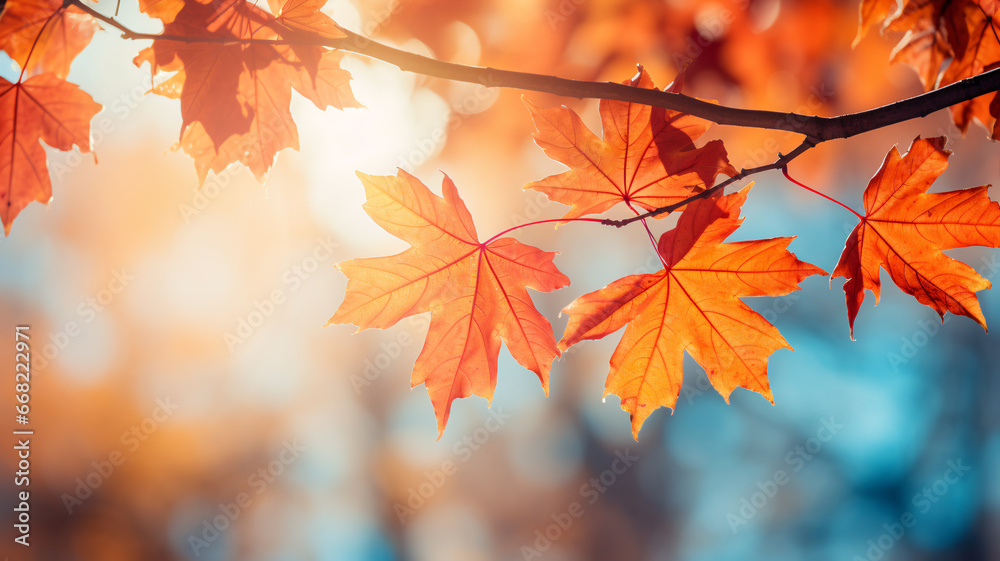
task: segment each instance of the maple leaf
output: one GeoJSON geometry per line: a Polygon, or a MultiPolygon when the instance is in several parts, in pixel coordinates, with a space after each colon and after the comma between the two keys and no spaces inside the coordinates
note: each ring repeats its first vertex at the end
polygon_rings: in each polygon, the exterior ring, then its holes
{"type": "MultiPolygon", "coordinates": [[[[968,35],[972,38],[967,49],[959,56],[952,60],[941,76],[940,87],[980,74],[995,67],[1000,67],[1000,38],[990,16],[986,16],[977,8],[969,7],[966,22],[968,35]]],[[[996,112],[991,110],[991,98],[995,98],[997,94],[988,94],[957,104],[951,107],[953,120],[958,128],[965,134],[974,117],[978,119],[988,130],[994,130],[996,123],[996,112]]]]}
{"type": "Polygon", "coordinates": [[[793,237],[723,243],[742,223],[739,213],[749,188],[721,197],[700,199],[687,205],[675,228],[661,235],[657,248],[667,267],[657,273],[632,275],[617,280],[602,289],[580,297],[562,311],[571,315],[559,347],[562,352],[584,339],[600,339],[628,325],[612,357],[604,395],[619,395],[622,409],[631,414],[632,433],[635,438],[647,417],[659,406],[674,408],[683,381],[682,360],[685,349],[706,371],[713,386],[726,400],[737,386],[760,393],[773,402],[767,378],[767,359],[776,349],[791,348],[775,327],[741,301],[740,296],[780,296],[799,289],[798,283],[808,276],[826,272],[797,258],[786,249],[793,237]]]}
{"type": "Polygon", "coordinates": [[[159,19],[164,23],[169,23],[173,22],[176,16],[184,6],[184,0],[139,0],[140,11],[146,14],[150,17],[159,19]]]}
{"type": "Polygon", "coordinates": [[[944,149],[945,137],[922,139],[917,137],[904,157],[893,146],[863,194],[866,215],[851,233],[832,276],[848,278],[844,285],[852,340],[855,319],[868,289],[872,291],[878,304],[880,296],[880,268],[887,270],[895,284],[922,303],[932,308],[943,318],[946,311],[970,317],[987,329],[975,292],[991,287],[990,283],[967,265],[945,255],[942,250],[972,246],[1000,247],[1000,206],[989,198],[987,192],[989,185],[941,193],[926,193],[929,186],[945,171],[950,151],[944,149]]]}
{"type": "Polygon", "coordinates": [[[178,146],[194,158],[200,181],[204,182],[209,170],[220,172],[232,163],[241,162],[260,180],[264,178],[279,151],[286,148],[298,149],[298,134],[289,109],[293,87],[322,109],[359,106],[349,89],[350,74],[338,66],[343,55],[316,45],[277,45],[265,41],[286,40],[306,30],[328,36],[340,32],[333,20],[318,11],[324,1],[288,0],[275,16],[242,0],[225,0],[206,4],[196,1],[186,3],[173,20],[165,24],[165,33],[172,35],[219,38],[233,43],[192,42],[158,39],[134,59],[137,67],[148,61],[153,73],[163,71],[176,73],[153,88],[152,92],[180,100],[183,119],[178,146]]]}
{"type": "Polygon", "coordinates": [[[346,37],[346,35],[331,18],[321,12],[321,8],[326,4],[327,0],[287,0],[282,3],[280,0],[268,0],[271,11],[276,16],[275,21],[283,25],[288,29],[307,31],[331,39],[346,37]]]}
{"type": "Polygon", "coordinates": [[[965,52],[969,43],[969,35],[965,24],[966,10],[975,4],[966,0],[953,1],[945,0],[904,0],[900,10],[886,22],[886,26],[892,30],[906,33],[891,55],[892,62],[901,62],[912,66],[917,72],[926,90],[936,87],[940,67],[945,60],[965,52]]]}
{"type": "Polygon", "coordinates": [[[7,0],[0,15],[0,46],[29,76],[46,72],[50,72],[63,79],[67,77],[72,61],[90,42],[94,33],[99,27],[92,17],[84,13],[75,6],[65,6],[61,0],[7,0]]]}
{"type": "Polygon", "coordinates": [[[872,27],[882,24],[891,15],[896,11],[898,7],[897,0],[862,0],[859,9],[859,27],[857,35],[853,42],[852,47],[856,47],[872,27]]]}
{"type": "Polygon", "coordinates": [[[226,0],[208,5],[197,1],[186,2],[173,21],[164,25],[164,34],[179,36],[206,37],[235,41],[231,43],[192,42],[158,39],[136,56],[134,61],[137,67],[148,61],[154,74],[162,71],[175,73],[166,84],[152,90],[156,93],[170,92],[169,96],[180,99],[182,120],[181,136],[192,123],[199,122],[216,147],[220,147],[229,137],[248,132],[254,116],[253,109],[239,95],[240,76],[246,72],[255,72],[266,67],[279,56],[271,45],[246,45],[236,41],[253,39],[256,31],[272,18],[268,13],[242,0],[226,0]]]}
{"type": "MultiPolygon", "coordinates": [[[[906,33],[891,55],[891,61],[905,63],[913,67],[927,90],[945,86],[982,73],[1000,65],[1000,35],[993,20],[997,4],[996,0],[905,0],[899,11],[885,21],[889,29],[906,33]]],[[[996,131],[997,112],[992,109],[991,101],[996,95],[990,94],[952,105],[952,119],[964,135],[974,118],[979,120],[988,130],[996,131]]],[[[999,136],[994,131],[991,136],[995,139],[999,136]]]]}
{"type": "MultiPolygon", "coordinates": [[[[713,184],[718,174],[736,175],[736,170],[729,162],[722,142],[714,139],[699,149],[693,143],[711,126],[708,121],[681,113],[629,102],[602,99],[599,104],[603,127],[603,140],[599,138],[586,127],[575,111],[565,107],[540,109],[525,100],[536,126],[535,140],[548,156],[569,166],[571,170],[529,183],[523,188],[543,191],[550,199],[573,207],[563,217],[570,218],[602,213],[619,203],[651,210],[681,201],[713,184]]],[[[650,89],[655,87],[649,75],[644,70],[625,84],[650,89]]]]}
{"type": "MultiPolygon", "coordinates": [[[[269,0],[270,7],[275,16],[268,25],[274,32],[274,38],[294,40],[300,37],[308,41],[310,35],[331,39],[347,37],[332,18],[320,11],[327,0],[279,0],[269,0]]],[[[294,55],[285,53],[284,57],[289,65],[299,67],[300,74],[309,78],[308,83],[315,84],[318,80],[325,81],[330,80],[332,75],[344,73],[348,80],[351,76],[339,68],[340,54],[334,57],[326,56],[332,53],[314,45],[294,43],[285,47],[277,47],[281,51],[293,51],[294,55]]],[[[338,103],[323,103],[315,98],[311,98],[320,109],[330,106],[341,108],[348,106],[360,108],[347,87],[339,97],[338,103]]],[[[296,89],[309,98],[310,93],[296,85],[296,89]]],[[[346,88],[346,79],[338,88],[346,88]]],[[[301,79],[292,78],[300,83],[301,79]]]]}
{"type": "Polygon", "coordinates": [[[537,375],[547,396],[551,363],[559,354],[550,323],[535,309],[526,288],[547,292],[569,285],[569,279],[552,264],[553,255],[505,236],[480,243],[471,215],[450,178],[444,176],[443,198],[434,194],[416,178],[400,169],[397,176],[374,176],[358,173],[366,189],[365,211],[382,228],[409,243],[413,247],[395,256],[349,260],[337,266],[349,279],[345,300],[327,324],[353,323],[361,329],[389,327],[405,317],[431,311],[429,331],[412,373],[412,387],[424,383],[435,409],[439,434],[444,433],[453,400],[477,394],[491,402],[497,378],[497,359],[502,339],[514,359],[537,375]]]}
{"type": "Polygon", "coordinates": [[[0,77],[0,213],[6,236],[10,233],[12,222],[26,205],[32,201],[47,203],[51,196],[51,184],[46,163],[46,153],[40,141],[56,149],[67,151],[75,145],[84,153],[90,150],[90,121],[102,107],[75,85],[61,79],[51,72],[33,76],[22,82],[12,83],[0,77]]]}
{"type": "MultiPolygon", "coordinates": [[[[244,47],[238,44],[223,45],[156,40],[154,45],[140,52],[135,59],[137,66],[148,61],[154,74],[163,71],[178,72],[164,84],[151,91],[161,94],[169,90],[172,97],[180,98],[182,119],[181,136],[194,123],[199,123],[217,148],[230,137],[248,132],[254,116],[252,109],[238,95],[240,78],[244,71],[244,47]]],[[[269,56],[268,63],[274,58],[269,56]]]]}
{"type": "Polygon", "coordinates": [[[296,70],[291,66],[277,62],[255,72],[245,72],[240,75],[239,99],[244,100],[254,116],[246,133],[230,136],[217,148],[199,121],[184,129],[180,145],[187,154],[193,157],[200,182],[204,182],[209,170],[219,173],[234,162],[241,162],[261,181],[282,148],[299,149],[298,134],[290,110],[291,86],[321,109],[328,108],[362,107],[354,98],[349,86],[351,74],[338,66],[343,53],[328,50],[322,56],[315,75],[310,77],[305,69],[296,70]]]}
{"type": "Polygon", "coordinates": [[[294,89],[314,103],[317,108],[322,109],[329,107],[340,109],[351,107],[363,107],[354,97],[349,85],[351,74],[340,67],[340,62],[343,57],[343,53],[336,51],[326,51],[322,55],[315,69],[304,66],[291,76],[291,82],[294,89]]]}
{"type": "Polygon", "coordinates": [[[264,178],[278,151],[284,148],[299,149],[297,130],[290,111],[291,90],[286,77],[286,70],[279,63],[251,72],[239,73],[239,99],[250,109],[253,116],[245,133],[231,135],[218,146],[200,121],[185,129],[180,144],[186,153],[194,158],[199,180],[203,183],[209,170],[219,173],[234,162],[242,162],[260,181],[264,178]]]}

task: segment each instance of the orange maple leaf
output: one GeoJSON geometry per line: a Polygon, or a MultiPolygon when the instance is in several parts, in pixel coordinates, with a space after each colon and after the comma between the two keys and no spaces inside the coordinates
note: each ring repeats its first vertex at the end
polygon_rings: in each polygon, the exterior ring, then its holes
{"type": "Polygon", "coordinates": [[[74,6],[67,6],[60,0],[7,0],[0,15],[0,46],[29,76],[45,72],[50,72],[63,79],[67,77],[72,61],[90,42],[94,33],[99,27],[93,18],[74,6]]]}
{"type": "MultiPolygon", "coordinates": [[[[603,141],[590,131],[574,111],[565,107],[540,109],[525,100],[536,126],[535,140],[548,156],[569,166],[569,171],[526,184],[524,188],[542,191],[552,200],[572,206],[564,218],[603,213],[622,201],[635,211],[635,206],[650,210],[676,203],[712,185],[720,173],[735,175],[736,171],[728,161],[726,151],[720,139],[711,141],[697,149],[693,143],[711,126],[708,121],[686,114],[629,102],[601,99],[600,110],[603,126],[603,141]]],[[[650,89],[655,87],[649,75],[644,70],[625,84],[650,89]]]]}
{"type": "Polygon", "coordinates": [[[165,24],[173,21],[185,4],[184,0],[139,0],[139,5],[140,11],[146,14],[150,17],[159,19],[165,24]]]}
{"type": "Polygon", "coordinates": [[[298,135],[289,108],[293,87],[321,109],[328,107],[359,107],[349,88],[350,74],[338,67],[343,54],[315,45],[277,45],[265,41],[288,40],[308,31],[327,36],[341,33],[332,19],[318,11],[324,2],[319,0],[288,0],[275,16],[243,0],[226,0],[209,4],[190,0],[165,27],[165,33],[175,36],[206,37],[234,41],[225,44],[158,39],[134,59],[137,66],[149,61],[153,72],[176,72],[173,76],[153,88],[153,92],[180,100],[183,119],[179,144],[194,159],[199,178],[203,183],[210,169],[218,173],[232,163],[242,162],[262,181],[278,152],[286,148],[298,149],[298,135]]]}
{"type": "MultiPolygon", "coordinates": [[[[963,51],[956,51],[956,56],[945,69],[941,77],[940,86],[944,86],[982,73],[996,67],[1000,67],[1000,36],[993,21],[995,16],[986,15],[979,5],[973,2],[974,6],[966,7],[965,32],[970,38],[967,48],[963,51]]],[[[996,112],[991,110],[991,99],[995,99],[997,94],[989,94],[953,105],[951,109],[953,120],[964,135],[975,117],[991,132],[994,139],[1000,139],[995,132],[997,123],[996,112]]]]}
{"type": "Polygon", "coordinates": [[[889,17],[885,23],[886,27],[894,31],[906,33],[894,50],[890,60],[900,62],[913,66],[927,91],[937,87],[939,70],[944,61],[956,56],[961,57],[969,46],[970,37],[965,20],[971,9],[979,10],[976,4],[973,0],[946,1],[942,0],[904,0],[900,9],[889,17]]]}
{"type": "Polygon", "coordinates": [[[24,207],[32,201],[47,203],[52,196],[51,185],[46,160],[46,154],[41,142],[60,150],[69,151],[75,145],[83,152],[90,151],[90,120],[101,110],[101,106],[75,85],[61,79],[51,72],[30,77],[23,82],[12,83],[0,77],[0,218],[4,224],[5,235],[9,235],[13,221],[24,207]]]}
{"type": "Polygon", "coordinates": [[[705,369],[713,386],[726,399],[737,386],[758,392],[774,403],[767,379],[767,359],[776,349],[791,348],[775,327],[741,301],[740,296],[779,296],[799,289],[798,283],[808,276],[826,272],[797,258],[786,249],[793,237],[723,243],[742,223],[739,213],[749,188],[726,196],[693,201],[680,216],[676,227],[660,236],[658,250],[667,267],[657,273],[626,276],[599,290],[580,297],[562,311],[571,315],[559,348],[563,351],[584,339],[600,339],[628,325],[612,357],[604,395],[617,394],[621,399],[621,408],[631,414],[632,431],[635,438],[647,417],[659,406],[674,408],[682,385],[682,360],[685,349],[705,369]]]}
{"type": "Polygon", "coordinates": [[[339,51],[325,51],[315,67],[303,65],[297,73],[293,73],[290,78],[292,86],[297,92],[313,102],[316,107],[322,110],[331,107],[341,109],[351,107],[363,107],[360,103],[355,99],[349,85],[351,74],[339,66],[344,54],[339,51]]]}
{"type": "Polygon", "coordinates": [[[272,45],[253,45],[241,43],[253,39],[256,32],[272,18],[268,13],[242,0],[225,0],[209,4],[196,1],[186,2],[173,21],[164,25],[164,35],[229,40],[233,43],[193,42],[159,39],[135,56],[136,66],[148,61],[154,74],[163,71],[177,73],[153,91],[162,95],[180,99],[182,119],[181,137],[192,123],[200,123],[215,145],[220,146],[231,136],[248,132],[254,116],[253,109],[238,95],[241,74],[265,68],[279,56],[272,45]]]}
{"type": "Polygon", "coordinates": [[[898,7],[897,0],[862,0],[859,9],[859,27],[858,32],[853,42],[852,47],[856,47],[872,27],[879,25],[880,27],[889,16],[895,13],[898,7]]]}
{"type": "Polygon", "coordinates": [[[333,20],[321,12],[321,8],[326,4],[327,0],[268,0],[269,6],[272,12],[276,17],[275,21],[281,23],[288,29],[295,29],[310,32],[328,38],[341,38],[347,36],[333,20]]]}
{"type": "Polygon", "coordinates": [[[253,118],[249,120],[249,128],[246,132],[229,136],[220,145],[216,145],[201,121],[195,122],[184,130],[180,145],[186,153],[194,158],[199,180],[203,182],[209,170],[219,173],[232,163],[241,162],[259,179],[263,178],[274,161],[279,150],[286,148],[299,149],[297,130],[290,111],[291,90],[288,84],[285,70],[279,63],[260,69],[239,74],[239,98],[251,111],[253,118]]]}
{"type": "Polygon", "coordinates": [[[950,151],[944,149],[945,137],[922,139],[917,137],[904,157],[893,146],[863,194],[866,215],[849,236],[832,278],[847,277],[844,287],[852,340],[855,319],[867,289],[872,291],[878,304],[880,296],[879,267],[886,269],[897,286],[937,312],[943,318],[946,311],[970,317],[987,329],[975,292],[988,288],[992,285],[967,265],[945,255],[942,250],[972,246],[1000,247],[1000,207],[987,196],[988,185],[943,193],[925,193],[931,184],[945,171],[950,151]]]}
{"type": "Polygon", "coordinates": [[[526,290],[551,291],[569,285],[569,279],[552,264],[553,252],[545,252],[507,237],[495,238],[480,243],[471,215],[448,176],[443,181],[443,198],[432,193],[417,179],[401,169],[396,176],[371,176],[358,172],[366,191],[365,212],[385,230],[411,244],[412,248],[391,257],[355,259],[337,264],[349,279],[345,299],[328,324],[353,323],[361,329],[390,327],[406,316],[431,311],[431,320],[427,338],[413,368],[412,387],[424,383],[434,406],[440,437],[447,423],[453,400],[477,394],[491,402],[496,383],[498,354],[502,339],[516,361],[537,375],[547,396],[551,363],[559,354],[550,323],[535,308],[526,290]]]}
{"type": "MultiPolygon", "coordinates": [[[[238,95],[241,75],[245,72],[244,63],[244,46],[239,44],[221,45],[210,43],[186,43],[175,41],[156,40],[153,45],[140,52],[135,59],[137,66],[148,61],[154,74],[162,71],[171,72],[176,71],[175,75],[163,83],[153,88],[152,92],[180,99],[182,120],[181,135],[194,123],[199,123],[217,147],[230,137],[247,133],[254,118],[253,110],[238,95]]],[[[272,54],[259,66],[250,67],[255,71],[271,62],[277,55],[272,54]]]]}
{"type": "MultiPolygon", "coordinates": [[[[916,70],[926,90],[932,90],[982,73],[1000,65],[1000,39],[995,20],[997,0],[905,0],[899,10],[886,18],[885,28],[906,33],[894,50],[890,60],[908,64],[916,70]]],[[[974,118],[979,120],[995,140],[1000,138],[997,122],[997,111],[991,101],[997,99],[996,94],[989,94],[951,106],[953,120],[964,135],[974,118]]],[[[865,0],[862,6],[862,20],[858,37],[879,17],[887,16],[889,4],[896,4],[887,0],[865,0]],[[865,21],[865,9],[872,10],[871,21],[865,21]]]]}

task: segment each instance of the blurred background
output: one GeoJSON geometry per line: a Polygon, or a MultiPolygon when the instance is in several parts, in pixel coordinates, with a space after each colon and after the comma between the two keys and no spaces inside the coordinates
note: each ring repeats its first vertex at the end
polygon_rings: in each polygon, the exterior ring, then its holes
{"type": "MultiPolygon", "coordinates": [[[[539,106],[571,105],[599,133],[598,102],[435,81],[351,54],[343,60],[363,109],[321,112],[303,98],[292,99],[302,149],[282,152],[263,186],[237,165],[199,185],[192,160],[173,149],[180,123],[178,102],[149,94],[149,71],[130,62],[141,45],[105,31],[77,60],[70,77],[106,108],[93,121],[95,156],[49,151],[54,200],[28,206],[0,247],[0,327],[30,326],[32,351],[31,548],[15,545],[9,523],[1,551],[14,560],[455,560],[1000,559],[1000,345],[968,318],[938,317],[886,280],[878,308],[869,293],[850,341],[841,279],[809,278],[802,291],[783,298],[748,299],[797,349],[772,354],[769,371],[775,402],[738,388],[728,406],[689,357],[678,408],[654,412],[635,443],[616,397],[601,401],[609,359],[619,337],[581,344],[554,364],[548,399],[534,376],[501,351],[499,380],[492,409],[479,397],[456,401],[445,435],[438,442],[432,406],[422,386],[410,390],[409,375],[426,330],[426,318],[412,318],[384,331],[324,325],[343,299],[346,280],[333,265],[348,258],[394,254],[407,246],[378,227],[362,212],[363,188],[353,173],[392,174],[402,166],[439,193],[443,171],[453,177],[484,236],[532,220],[560,217],[566,209],[522,185],[563,169],[534,145],[522,94],[539,106]]],[[[859,3],[834,0],[501,0],[330,1],[326,9],[341,25],[401,48],[451,61],[602,81],[626,81],[641,62],[661,88],[687,65],[687,93],[741,107],[835,115],[874,107],[923,91],[912,69],[887,63],[895,39],[871,34],[852,51],[859,3]]],[[[932,116],[819,147],[792,163],[792,176],[861,210],[861,193],[893,144],[904,152],[916,136],[950,136],[951,167],[932,189],[949,190],[1000,182],[1000,157],[978,124],[962,139],[944,111],[932,116]]],[[[567,319],[557,314],[566,303],[621,276],[660,268],[642,230],[573,224],[518,230],[520,241],[560,253],[555,264],[572,279],[571,287],[532,297],[560,335],[567,319]]],[[[736,239],[799,235],[790,248],[802,259],[832,271],[856,218],[773,173],[757,176],[736,239]]],[[[722,137],[736,168],[766,164],[801,140],[792,134],[714,126],[701,142],[722,137]]],[[[1,456],[0,507],[9,521],[16,503],[14,438],[1,456]]],[[[996,251],[968,249],[952,252],[994,281],[1000,265],[996,251]]],[[[123,2],[121,18],[134,27],[155,32],[158,24],[123,2]]],[[[979,296],[989,325],[1000,324],[1000,297],[988,290],[979,296]]],[[[0,363],[13,370],[13,337],[0,347],[0,363]]],[[[14,407],[13,381],[0,395],[6,411],[14,407]]],[[[17,70],[4,58],[0,75],[16,80],[17,70]]],[[[657,234],[673,226],[670,218],[655,223],[657,234]]]]}

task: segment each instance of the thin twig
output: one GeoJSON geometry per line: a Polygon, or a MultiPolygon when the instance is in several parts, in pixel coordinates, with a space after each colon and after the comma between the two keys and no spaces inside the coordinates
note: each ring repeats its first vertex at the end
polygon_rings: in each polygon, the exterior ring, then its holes
{"type": "Polygon", "coordinates": [[[713,194],[724,189],[729,185],[752,175],[766,171],[783,169],[794,159],[817,144],[813,139],[806,138],[800,145],[786,155],[779,154],[777,159],[773,163],[749,169],[744,168],[739,173],[708,189],[700,192],[677,203],[655,209],[639,215],[625,219],[618,220],[608,219],[603,220],[602,224],[620,228],[637,221],[662,214],[672,212],[696,200],[708,197],[713,194]]]}

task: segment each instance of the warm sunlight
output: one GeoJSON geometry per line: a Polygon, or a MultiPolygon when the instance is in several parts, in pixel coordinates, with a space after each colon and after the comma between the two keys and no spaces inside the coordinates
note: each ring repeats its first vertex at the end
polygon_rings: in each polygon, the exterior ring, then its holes
{"type": "Polygon", "coordinates": [[[831,559],[857,561],[995,559],[1000,552],[1000,431],[997,345],[1000,206],[991,186],[1000,182],[1000,25],[997,0],[471,0],[7,0],[0,5],[0,314],[0,358],[10,377],[0,396],[9,437],[0,459],[5,558],[23,560],[684,560],[831,559]]]}

